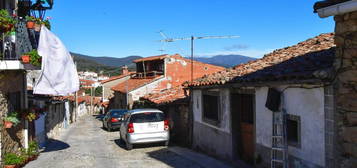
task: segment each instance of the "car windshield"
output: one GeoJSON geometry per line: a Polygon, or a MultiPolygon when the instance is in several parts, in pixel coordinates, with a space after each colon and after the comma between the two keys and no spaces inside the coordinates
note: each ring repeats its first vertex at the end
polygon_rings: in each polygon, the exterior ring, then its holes
{"type": "Polygon", "coordinates": [[[128,110],[113,110],[111,111],[110,112],[110,116],[116,117],[120,117],[124,115],[128,110]]]}
{"type": "Polygon", "coordinates": [[[133,114],[130,118],[130,122],[134,123],[138,123],[153,122],[159,122],[164,120],[164,115],[163,113],[151,112],[146,112],[148,113],[143,113],[133,114]]]}

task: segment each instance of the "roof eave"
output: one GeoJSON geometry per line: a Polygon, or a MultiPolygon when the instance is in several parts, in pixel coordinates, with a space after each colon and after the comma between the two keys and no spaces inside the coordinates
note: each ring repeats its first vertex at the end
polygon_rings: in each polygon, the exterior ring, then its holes
{"type": "Polygon", "coordinates": [[[325,18],[331,16],[340,15],[351,12],[356,11],[357,11],[357,0],[353,0],[349,1],[333,5],[318,9],[316,11],[318,14],[320,18],[325,18]]]}

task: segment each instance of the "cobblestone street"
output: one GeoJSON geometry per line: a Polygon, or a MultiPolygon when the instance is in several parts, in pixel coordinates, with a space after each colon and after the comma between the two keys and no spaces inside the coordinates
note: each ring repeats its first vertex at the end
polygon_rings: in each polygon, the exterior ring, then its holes
{"type": "Polygon", "coordinates": [[[97,120],[91,116],[86,116],[66,130],[62,131],[62,136],[56,140],[52,140],[48,146],[40,155],[38,159],[27,164],[26,168],[96,168],[107,168],[128,167],[132,168],[149,167],[166,167],[189,168],[201,167],[198,164],[172,152],[166,147],[158,145],[142,145],[135,147],[132,151],[127,151],[122,144],[119,143],[120,136],[118,131],[108,132],[101,128],[101,121],[97,120]]]}

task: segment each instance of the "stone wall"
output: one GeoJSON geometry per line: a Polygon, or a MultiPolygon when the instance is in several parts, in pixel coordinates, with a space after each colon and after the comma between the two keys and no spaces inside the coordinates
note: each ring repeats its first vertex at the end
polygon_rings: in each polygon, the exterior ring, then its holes
{"type": "Polygon", "coordinates": [[[187,102],[184,102],[180,103],[171,103],[159,106],[158,108],[164,112],[166,116],[169,120],[170,126],[170,141],[176,144],[183,146],[190,147],[191,143],[190,136],[190,132],[191,126],[189,123],[189,117],[188,119],[189,111],[189,103],[187,102]]]}
{"type": "Polygon", "coordinates": [[[65,107],[64,102],[60,102],[58,103],[49,103],[48,106],[48,110],[45,121],[45,130],[48,138],[50,138],[54,139],[58,137],[61,129],[64,128],[65,116],[65,107]]]}
{"type": "MultiPolygon", "coordinates": [[[[3,118],[10,112],[18,110],[24,108],[25,104],[24,98],[25,94],[24,80],[25,74],[23,71],[1,71],[0,74],[0,115],[2,125],[3,118]],[[12,101],[9,97],[13,97],[12,101]],[[15,94],[15,100],[14,98],[15,94]]],[[[12,152],[16,153],[20,151],[18,149],[24,146],[23,129],[23,120],[21,123],[14,127],[6,129],[1,126],[1,154],[12,152]]]]}
{"type": "Polygon", "coordinates": [[[351,168],[357,166],[357,11],[343,15],[335,16],[336,25],[335,30],[336,35],[335,40],[337,47],[335,66],[338,73],[335,83],[335,91],[336,95],[337,111],[335,115],[336,129],[336,137],[335,141],[336,145],[333,153],[335,154],[336,162],[335,167],[351,168]]]}

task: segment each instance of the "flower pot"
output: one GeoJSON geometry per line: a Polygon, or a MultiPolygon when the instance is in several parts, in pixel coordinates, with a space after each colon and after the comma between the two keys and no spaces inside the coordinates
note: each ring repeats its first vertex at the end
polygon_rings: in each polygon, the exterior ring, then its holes
{"type": "Polygon", "coordinates": [[[30,56],[28,55],[24,55],[20,58],[22,58],[22,62],[27,64],[28,63],[30,62],[30,56]]]}
{"type": "Polygon", "coordinates": [[[4,124],[5,128],[11,128],[13,124],[13,123],[9,121],[5,121],[4,124]]]}
{"type": "Polygon", "coordinates": [[[26,25],[27,28],[30,29],[34,29],[35,25],[35,22],[33,21],[28,21],[26,25]]]}
{"type": "Polygon", "coordinates": [[[5,165],[4,168],[15,168],[17,166],[15,165],[5,165]]]}
{"type": "Polygon", "coordinates": [[[35,23],[34,28],[34,29],[36,32],[40,32],[41,28],[41,24],[39,24],[35,23]]]}

